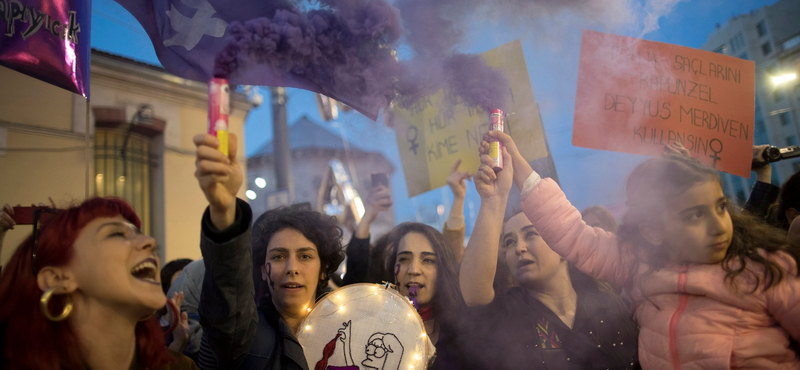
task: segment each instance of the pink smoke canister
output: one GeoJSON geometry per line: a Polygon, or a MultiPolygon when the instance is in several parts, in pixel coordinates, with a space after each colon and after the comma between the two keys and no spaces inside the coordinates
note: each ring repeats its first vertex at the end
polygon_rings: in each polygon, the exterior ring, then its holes
{"type": "MultiPolygon", "coordinates": [[[[503,169],[503,165],[502,142],[494,140],[489,143],[489,152],[488,154],[492,160],[493,164],[493,169],[496,173],[503,169]]],[[[490,116],[489,131],[504,131],[504,114],[502,110],[498,109],[491,110],[490,116]]]]}
{"type": "Polygon", "coordinates": [[[215,77],[208,82],[209,91],[208,100],[208,133],[217,137],[220,143],[219,149],[223,154],[228,155],[228,125],[229,103],[229,88],[228,79],[215,77]]]}

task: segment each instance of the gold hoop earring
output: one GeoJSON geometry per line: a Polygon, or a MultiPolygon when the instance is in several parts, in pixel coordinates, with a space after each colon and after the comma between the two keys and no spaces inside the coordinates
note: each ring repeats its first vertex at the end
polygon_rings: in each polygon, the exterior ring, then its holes
{"type": "Polygon", "coordinates": [[[55,292],[56,288],[55,287],[47,290],[43,293],[40,299],[40,307],[42,312],[47,319],[51,321],[56,322],[62,321],[68,317],[71,313],[73,308],[72,298],[71,295],[67,297],[67,301],[60,315],[54,316],[50,313],[49,306],[49,302],[55,292]]]}

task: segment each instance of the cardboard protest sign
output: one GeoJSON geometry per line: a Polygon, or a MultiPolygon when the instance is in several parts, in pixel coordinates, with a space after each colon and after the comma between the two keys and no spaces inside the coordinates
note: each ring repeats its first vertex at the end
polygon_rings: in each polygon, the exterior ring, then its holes
{"type": "MultiPolygon", "coordinates": [[[[458,105],[448,111],[443,103],[444,92],[440,91],[410,109],[395,108],[393,117],[396,138],[407,185],[409,198],[445,185],[451,166],[459,159],[463,160],[458,170],[475,172],[480,164],[478,146],[489,127],[489,113],[479,109],[458,105]]],[[[509,114],[505,123],[505,132],[513,137],[523,157],[529,161],[549,156],[544,139],[538,108],[535,101],[521,45],[518,39],[482,54],[488,65],[499,70],[507,78],[511,91],[509,101],[505,113],[509,114]]]]}
{"type": "Polygon", "coordinates": [[[582,40],[573,130],[573,145],[590,148],[655,156],[661,155],[666,145],[677,141],[688,149],[692,156],[722,171],[746,177],[750,177],[755,111],[755,66],[753,62],[707,51],[591,31],[584,31],[582,40]]]}

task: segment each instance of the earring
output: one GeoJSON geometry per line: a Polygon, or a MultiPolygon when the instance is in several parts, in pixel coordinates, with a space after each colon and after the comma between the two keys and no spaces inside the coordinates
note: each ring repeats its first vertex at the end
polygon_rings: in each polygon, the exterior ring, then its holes
{"type": "Polygon", "coordinates": [[[67,301],[60,315],[54,316],[50,313],[49,306],[49,302],[57,288],[53,287],[45,291],[42,295],[40,299],[40,307],[42,312],[47,319],[54,322],[58,322],[64,320],[71,314],[73,307],[72,299],[71,295],[67,297],[67,301]]]}

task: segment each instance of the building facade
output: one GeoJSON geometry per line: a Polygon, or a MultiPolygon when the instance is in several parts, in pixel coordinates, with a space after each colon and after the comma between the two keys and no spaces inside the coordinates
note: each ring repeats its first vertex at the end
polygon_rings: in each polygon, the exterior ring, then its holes
{"type": "MultiPolygon", "coordinates": [[[[91,57],[90,84],[92,95],[89,104],[84,98],[1,66],[0,77],[4,86],[0,93],[0,203],[29,205],[46,202],[50,196],[60,208],[95,195],[123,197],[133,205],[143,222],[143,231],[157,239],[162,259],[199,258],[200,218],[207,203],[195,180],[195,150],[192,137],[207,130],[207,84],[179,78],[158,67],[94,50],[91,57]]],[[[230,131],[242,137],[245,118],[251,107],[243,94],[233,93],[231,97],[230,131]]],[[[31,233],[31,227],[20,225],[6,235],[0,263],[7,261],[18,244],[31,233]]],[[[243,140],[239,140],[241,161],[245,167],[243,140]]],[[[239,197],[245,198],[243,188],[239,197]]]]}
{"type": "MultiPolygon", "coordinates": [[[[272,141],[265,144],[255,153],[248,158],[247,188],[255,198],[249,201],[256,215],[289,202],[296,203],[309,202],[314,210],[323,210],[325,204],[320,204],[320,198],[330,198],[325,194],[321,194],[320,190],[330,173],[331,160],[337,160],[342,163],[350,178],[353,186],[365,201],[371,186],[371,174],[376,173],[385,173],[389,179],[394,171],[394,167],[382,154],[362,149],[357,143],[347,141],[332,128],[327,128],[304,116],[289,126],[289,148],[291,155],[290,164],[293,188],[284,193],[277,189],[275,171],[275,149],[272,141]]],[[[372,235],[379,235],[390,230],[394,225],[394,210],[389,210],[381,213],[372,226],[372,235]]]]}
{"type": "MultiPolygon", "coordinates": [[[[800,75],[800,1],[792,0],[781,0],[772,5],[763,7],[750,13],[734,16],[723,26],[718,26],[702,47],[703,49],[754,61],[756,69],[755,130],[754,134],[755,144],[769,144],[780,147],[797,145],[800,140],[800,78],[777,84],[773,83],[773,77],[794,73],[800,75]]],[[[724,175],[726,193],[740,201],[747,198],[752,180],[730,175],[724,175]]],[[[773,163],[773,184],[780,185],[799,169],[800,158],[773,163]]]]}

